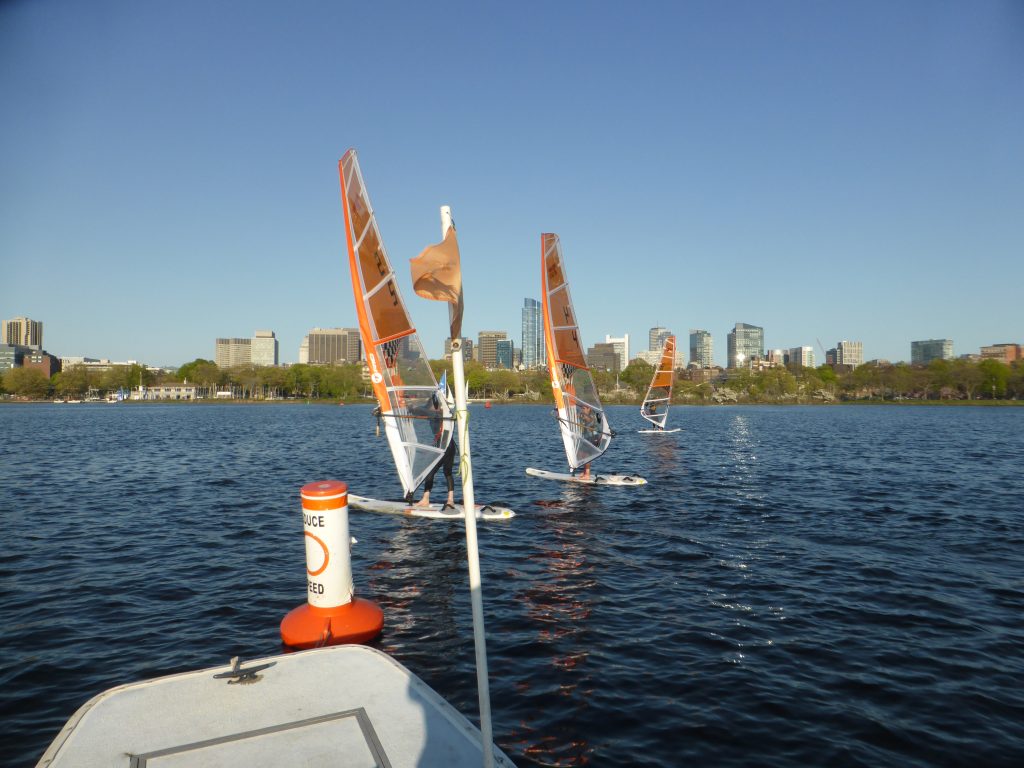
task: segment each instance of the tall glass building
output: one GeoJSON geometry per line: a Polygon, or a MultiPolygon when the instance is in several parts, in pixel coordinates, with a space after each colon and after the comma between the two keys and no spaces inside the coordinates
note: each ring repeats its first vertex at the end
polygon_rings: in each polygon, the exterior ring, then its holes
{"type": "Polygon", "coordinates": [[[712,336],[708,331],[701,329],[691,329],[689,333],[689,351],[691,363],[702,369],[708,369],[713,367],[713,347],[712,336]]]}
{"type": "Polygon", "coordinates": [[[526,297],[522,311],[522,340],[521,345],[523,366],[528,369],[543,367],[546,363],[546,357],[541,302],[526,297]]]}
{"type": "Polygon", "coordinates": [[[911,341],[911,360],[912,364],[926,364],[935,359],[941,359],[948,360],[953,359],[953,344],[952,340],[946,339],[930,339],[932,340],[911,341]]]}
{"type": "Polygon", "coordinates": [[[759,360],[764,358],[764,328],[744,323],[736,323],[733,330],[727,336],[728,368],[738,368],[748,366],[752,360],[759,360]]]}

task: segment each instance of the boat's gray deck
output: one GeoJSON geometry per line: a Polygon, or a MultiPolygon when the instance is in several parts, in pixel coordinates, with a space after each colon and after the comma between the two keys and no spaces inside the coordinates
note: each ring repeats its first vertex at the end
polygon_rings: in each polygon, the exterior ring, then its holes
{"type": "MultiPolygon", "coordinates": [[[[271,663],[253,683],[231,683],[213,674],[229,671],[227,666],[114,688],[94,698],[76,713],[44,755],[39,766],[147,766],[151,768],[259,766],[354,766],[480,766],[480,731],[416,677],[385,654],[367,647],[349,645],[244,662],[241,669],[271,663]]],[[[496,753],[496,765],[513,765],[504,756],[496,753]]]]}

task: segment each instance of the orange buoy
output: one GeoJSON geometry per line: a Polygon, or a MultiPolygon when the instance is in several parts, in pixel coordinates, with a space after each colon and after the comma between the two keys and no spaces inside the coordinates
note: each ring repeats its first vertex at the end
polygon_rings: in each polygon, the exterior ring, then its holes
{"type": "Polygon", "coordinates": [[[485,408],[489,410],[492,406],[491,402],[489,401],[488,400],[485,404],[485,408]]]}
{"type": "Polygon", "coordinates": [[[362,643],[377,637],[383,628],[383,610],[374,602],[355,597],[351,571],[350,543],[346,483],[330,480],[306,484],[301,490],[303,523],[306,544],[307,602],[290,611],[281,622],[282,643],[290,647],[300,649],[347,643],[362,643]]]}

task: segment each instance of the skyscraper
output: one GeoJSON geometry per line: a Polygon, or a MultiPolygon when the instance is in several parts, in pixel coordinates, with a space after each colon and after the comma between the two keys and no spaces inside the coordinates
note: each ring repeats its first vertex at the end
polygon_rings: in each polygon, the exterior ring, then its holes
{"type": "Polygon", "coordinates": [[[700,329],[690,329],[689,336],[690,362],[697,367],[703,369],[709,369],[713,367],[713,347],[712,336],[708,331],[700,329]]]}
{"type": "Polygon", "coordinates": [[[16,317],[10,320],[3,321],[2,328],[2,337],[0,337],[0,343],[22,346],[31,347],[41,350],[43,343],[43,323],[39,321],[34,321],[27,317],[16,317]]]}
{"type": "Polygon", "coordinates": [[[802,346],[800,347],[790,348],[788,352],[788,362],[791,366],[807,368],[815,368],[815,355],[812,346],[802,346]]]}
{"type": "Polygon", "coordinates": [[[666,328],[658,326],[660,327],[652,327],[649,331],[649,342],[648,351],[661,351],[665,338],[673,334],[666,328]]]}
{"type": "Polygon", "coordinates": [[[747,367],[753,360],[760,360],[764,358],[764,328],[744,323],[736,323],[733,330],[727,336],[728,368],[734,368],[747,367]]]}
{"type": "Polygon", "coordinates": [[[515,366],[515,356],[514,341],[511,339],[502,339],[496,341],[496,347],[495,351],[496,357],[496,367],[506,369],[513,369],[515,366]]]}
{"type": "Polygon", "coordinates": [[[932,340],[911,341],[911,360],[912,364],[926,364],[935,359],[953,359],[953,344],[952,340],[944,339],[930,339],[932,340]]]}
{"type": "Polygon", "coordinates": [[[542,307],[539,301],[526,297],[522,311],[522,340],[521,345],[523,366],[529,369],[540,367],[546,365],[546,354],[543,327],[542,307]]]}

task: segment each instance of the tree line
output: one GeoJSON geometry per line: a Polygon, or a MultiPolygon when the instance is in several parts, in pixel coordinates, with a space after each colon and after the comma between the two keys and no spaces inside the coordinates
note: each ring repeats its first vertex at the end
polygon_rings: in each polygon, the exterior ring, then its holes
{"type": "MultiPolygon", "coordinates": [[[[835,370],[826,364],[815,368],[772,368],[761,371],[742,370],[728,371],[711,381],[692,381],[684,371],[678,375],[672,401],[679,403],[746,402],[802,402],[902,400],[929,401],[1024,400],[1024,365],[1021,360],[1009,365],[999,361],[936,360],[924,366],[866,364],[851,370],[835,370]]],[[[100,372],[75,365],[48,378],[42,371],[32,368],[14,368],[0,376],[0,393],[26,399],[103,397],[115,391],[171,383],[195,384],[199,397],[213,398],[221,391],[236,399],[271,399],[294,398],[357,401],[373,399],[369,383],[363,377],[361,363],[329,366],[298,364],[287,367],[251,366],[221,368],[209,360],[197,359],[170,373],[147,370],[141,365],[119,366],[100,372]]],[[[549,402],[553,399],[547,371],[488,370],[475,361],[466,361],[465,372],[471,398],[549,402]]],[[[621,372],[592,371],[604,403],[640,403],[653,374],[652,366],[638,359],[621,372]]],[[[452,381],[451,362],[435,360],[429,362],[438,380],[445,370],[452,381]]]]}

